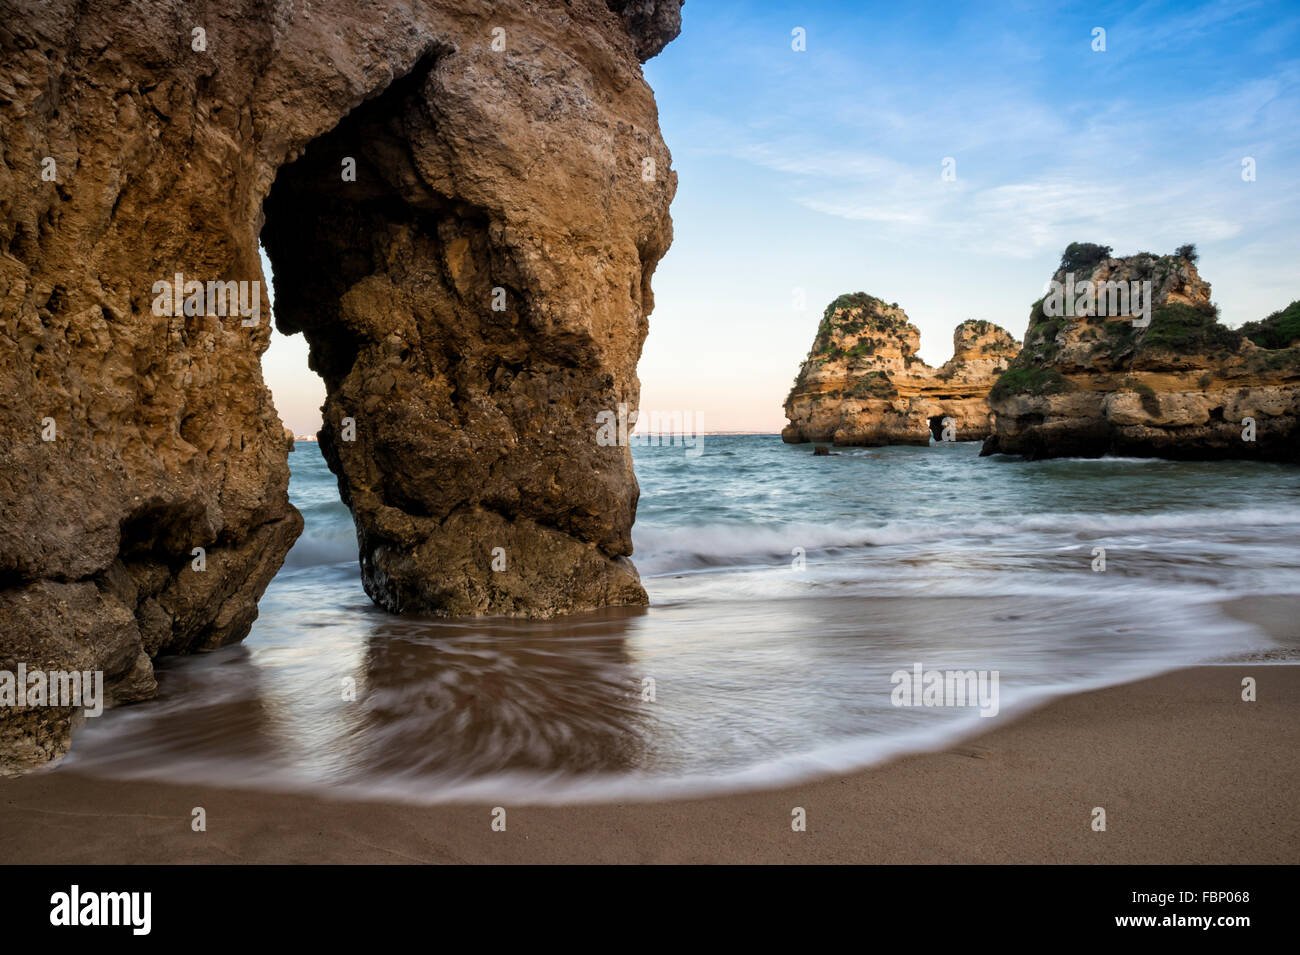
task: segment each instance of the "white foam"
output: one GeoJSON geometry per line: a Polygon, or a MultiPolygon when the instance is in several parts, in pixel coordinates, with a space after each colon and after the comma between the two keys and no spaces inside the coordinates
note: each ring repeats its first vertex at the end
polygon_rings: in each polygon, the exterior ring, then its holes
{"type": "Polygon", "coordinates": [[[951,544],[967,538],[997,539],[1032,533],[1067,537],[1121,533],[1125,535],[1190,530],[1202,535],[1208,531],[1252,527],[1300,527],[1300,511],[1257,508],[1231,509],[1224,508],[1152,514],[1140,513],[1056,513],[996,520],[955,523],[951,521],[902,521],[879,525],[835,525],[800,523],[769,525],[702,524],[669,527],[641,524],[634,526],[635,561],[640,571],[647,576],[713,567],[742,566],[747,563],[768,562],[778,556],[788,559],[796,546],[807,554],[832,548],[877,547],[933,541],[951,544]]]}

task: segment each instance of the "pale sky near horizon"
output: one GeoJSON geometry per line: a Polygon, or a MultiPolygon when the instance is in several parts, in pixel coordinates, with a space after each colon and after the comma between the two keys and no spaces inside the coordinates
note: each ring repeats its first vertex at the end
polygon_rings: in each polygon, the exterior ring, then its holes
{"type": "MultiPolygon", "coordinates": [[[[673,207],[675,242],[654,275],[655,309],[639,369],[643,410],[692,411],[703,430],[781,430],[784,399],[827,303],[843,292],[863,291],[901,305],[922,333],[921,355],[933,365],[950,358],[952,329],[966,317],[993,320],[1021,338],[1030,311],[1069,241],[1100,242],[1122,255],[1197,243],[1201,270],[1228,325],[1258,319],[1300,297],[1300,7],[1287,3],[893,4],[835,2],[796,4],[687,0],[681,36],[645,66],[680,183],[673,207]],[[955,159],[956,181],[941,179],[944,158],[955,159]],[[1255,160],[1256,181],[1241,177],[1244,157],[1255,160]],[[793,29],[805,30],[806,50],[792,50],[793,29]],[[1093,51],[1095,27],[1105,29],[1105,52],[1093,51]]],[[[281,416],[296,433],[316,432],[324,386],[307,368],[305,341],[276,334],[262,364],[281,416]]]]}

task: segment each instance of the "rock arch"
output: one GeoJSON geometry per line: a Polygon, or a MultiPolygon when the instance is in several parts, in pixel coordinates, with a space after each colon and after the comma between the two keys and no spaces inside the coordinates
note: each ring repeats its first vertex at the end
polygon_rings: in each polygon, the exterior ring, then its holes
{"type": "MultiPolygon", "coordinates": [[[[292,5],[230,0],[218,11],[173,0],[152,0],[148,30],[138,24],[140,9],[72,0],[4,0],[0,43],[0,462],[0,665],[103,671],[112,702],[152,695],[152,658],[242,640],[256,615],[256,603],[302,526],[288,499],[284,435],[259,367],[270,329],[202,310],[157,315],[152,288],[161,279],[258,283],[263,316],[269,314],[256,246],[263,231],[279,275],[281,322],[308,335],[333,411],[350,410],[358,428],[355,447],[337,440],[328,414],[326,449],[358,521],[368,591],[390,609],[546,614],[644,598],[627,557],[637,491],[626,448],[596,448],[593,407],[638,399],[635,369],[652,304],[649,277],[672,238],[667,211],[676,182],[639,65],[677,34],[680,2],[453,3],[292,5]],[[494,578],[474,547],[501,539],[521,573],[514,582],[494,578]],[[335,151],[360,132],[358,181],[326,176],[335,151]],[[496,314],[483,293],[504,286],[512,308],[496,314]],[[43,420],[55,422],[56,439],[43,440],[43,420]],[[499,26],[506,47],[490,47],[499,26]]],[[[0,716],[0,762],[9,767],[39,763],[66,749],[72,708],[6,709],[0,716]]]]}

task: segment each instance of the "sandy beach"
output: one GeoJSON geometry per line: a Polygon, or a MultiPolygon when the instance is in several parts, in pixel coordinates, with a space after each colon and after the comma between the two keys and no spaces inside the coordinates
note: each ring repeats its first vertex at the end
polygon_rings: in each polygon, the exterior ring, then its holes
{"type": "Polygon", "coordinates": [[[912,755],[869,770],[773,791],[667,802],[535,807],[507,805],[507,831],[492,831],[488,805],[411,806],[207,787],[106,781],[58,770],[0,782],[0,863],[1293,863],[1300,862],[1300,820],[1293,809],[1300,780],[1300,667],[1261,663],[1196,667],[1129,684],[1063,697],[944,751],[912,755]],[[1257,701],[1242,702],[1240,684],[1247,675],[1257,680],[1257,701]],[[207,832],[191,831],[191,811],[198,805],[207,811],[207,832]],[[791,831],[792,808],[806,809],[807,832],[791,831]],[[1093,807],[1106,809],[1106,832],[1091,829],[1093,807]]]}

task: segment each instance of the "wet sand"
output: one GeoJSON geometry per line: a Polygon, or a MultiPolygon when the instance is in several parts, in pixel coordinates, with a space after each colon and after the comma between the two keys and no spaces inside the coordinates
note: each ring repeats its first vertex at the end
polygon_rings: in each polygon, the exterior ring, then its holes
{"type": "MultiPolygon", "coordinates": [[[[60,770],[0,782],[0,863],[673,863],[1068,863],[1300,863],[1300,762],[1300,667],[1262,663],[1189,668],[1142,681],[1061,698],[943,751],[908,756],[868,770],[778,790],[664,802],[535,807],[506,805],[506,831],[493,831],[490,805],[412,806],[196,786],[100,780],[60,770]],[[1257,702],[1241,701],[1242,677],[1257,681],[1257,702]],[[806,810],[807,832],[791,831],[792,809],[806,810]],[[191,811],[206,809],[207,831],[191,831],[191,811]],[[1093,807],[1106,810],[1106,832],[1092,830],[1093,807]]],[[[1268,629],[1293,630],[1293,618],[1278,617],[1268,629]]]]}

